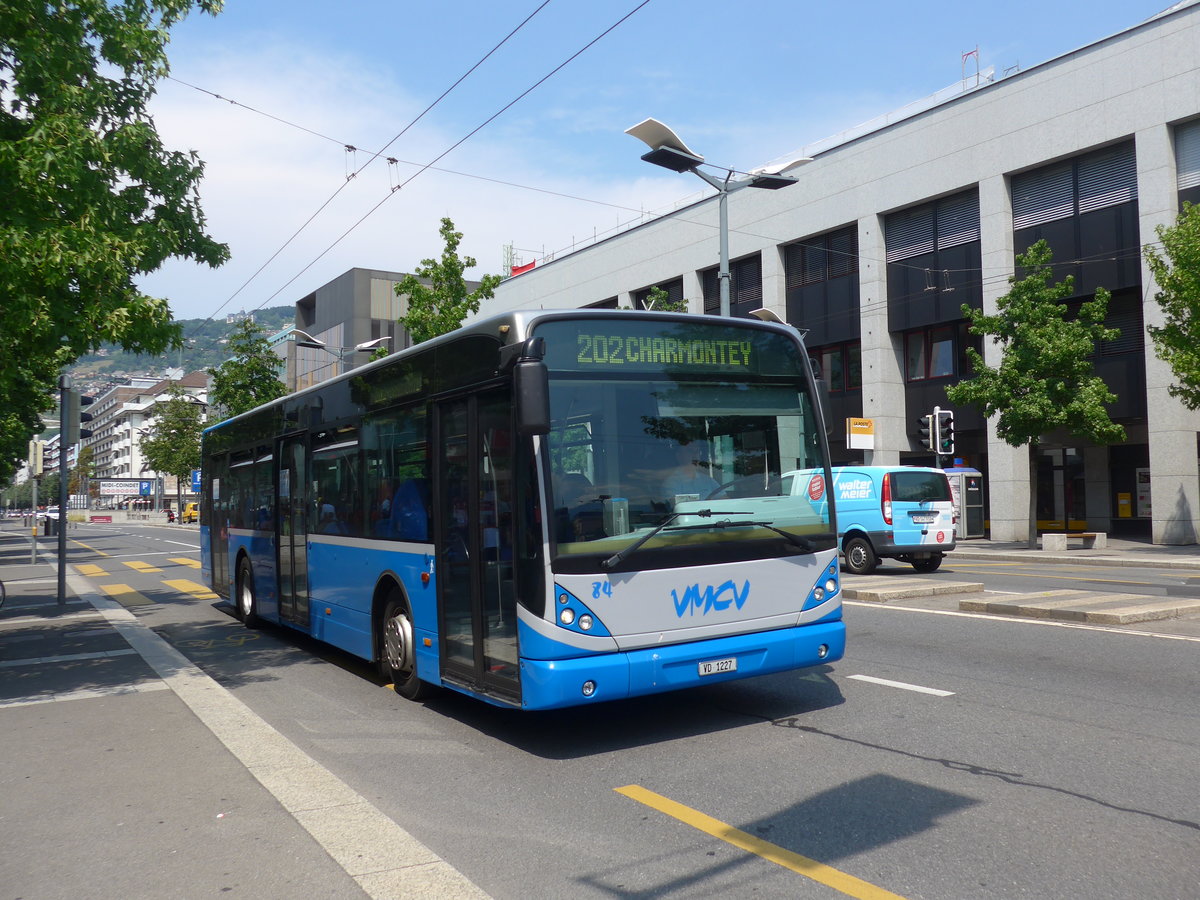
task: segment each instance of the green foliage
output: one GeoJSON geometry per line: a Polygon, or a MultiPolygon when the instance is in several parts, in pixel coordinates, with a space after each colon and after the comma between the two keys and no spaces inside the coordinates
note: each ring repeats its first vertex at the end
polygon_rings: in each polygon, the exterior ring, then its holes
{"type": "Polygon", "coordinates": [[[286,393],[286,387],[278,377],[284,361],[272,351],[264,329],[252,321],[246,319],[239,322],[228,344],[230,358],[218,367],[206,370],[211,377],[209,399],[212,406],[220,408],[229,417],[235,416],[282,396],[286,393]]]}
{"type": "Polygon", "coordinates": [[[186,258],[216,266],[226,260],[229,250],[206,234],[197,189],[203,166],[194,155],[165,149],[146,109],[157,80],[166,74],[168,29],[194,7],[215,14],[218,0],[76,0],[70,3],[41,0],[5,0],[0,5],[0,297],[0,359],[0,481],[9,477],[43,411],[52,406],[57,374],[81,355],[106,343],[157,355],[181,340],[166,301],[140,292],[134,281],[171,258],[186,258]]]}
{"type": "Polygon", "coordinates": [[[1151,247],[1145,247],[1146,259],[1159,289],[1154,296],[1164,314],[1164,326],[1151,325],[1148,329],[1158,355],[1169,364],[1178,383],[1168,386],[1168,393],[1180,399],[1189,410],[1200,409],[1200,207],[1185,202],[1183,211],[1175,225],[1168,227],[1160,226],[1155,230],[1164,247],[1161,255],[1151,247]]]}
{"type": "Polygon", "coordinates": [[[975,376],[945,389],[948,397],[954,404],[979,406],[987,417],[997,416],[997,434],[1013,447],[1037,443],[1040,436],[1061,427],[1102,445],[1125,439],[1124,427],[1112,422],[1105,407],[1117,399],[1094,372],[1091,360],[1097,342],[1114,340],[1120,331],[1104,327],[1109,293],[1099,288],[1093,300],[1082,304],[1076,318],[1068,318],[1068,307],[1063,301],[1073,295],[1073,277],[1052,285],[1051,251],[1045,241],[1038,241],[1016,260],[1025,273],[1021,279],[1010,278],[1011,291],[997,301],[998,314],[991,316],[965,305],[962,314],[971,320],[970,333],[994,338],[1002,348],[999,368],[991,369],[972,347],[966,351],[975,376]]]}
{"type": "Polygon", "coordinates": [[[190,399],[178,384],[171,384],[168,389],[169,399],[157,405],[150,433],[139,440],[139,445],[148,467],[157,472],[169,474],[185,480],[193,469],[199,467],[201,459],[201,432],[204,424],[203,405],[194,399],[190,399]]]}
{"type": "Polygon", "coordinates": [[[687,312],[688,306],[686,299],[671,300],[667,291],[658,286],[650,287],[645,303],[645,308],[649,310],[669,312],[687,312]]]}
{"type": "Polygon", "coordinates": [[[478,312],[481,300],[493,297],[495,288],[503,279],[497,275],[485,275],[476,291],[468,293],[463,273],[478,264],[472,256],[459,257],[457,251],[463,237],[462,233],[455,231],[453,221],[443,217],[439,231],[445,244],[440,261],[426,258],[413,274],[407,275],[395,288],[398,296],[408,295],[408,313],[398,320],[416,344],[457,329],[467,316],[478,312]]]}

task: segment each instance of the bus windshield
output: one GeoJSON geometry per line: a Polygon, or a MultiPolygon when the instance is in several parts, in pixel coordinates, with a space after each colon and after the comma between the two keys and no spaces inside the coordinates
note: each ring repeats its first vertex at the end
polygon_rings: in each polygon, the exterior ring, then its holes
{"type": "Polygon", "coordinates": [[[806,491],[791,495],[780,475],[801,468],[826,472],[824,444],[806,373],[807,360],[797,340],[776,330],[728,322],[686,321],[632,316],[592,322],[552,321],[539,325],[534,333],[546,339],[550,386],[552,429],[546,440],[554,571],[595,573],[614,566],[614,556],[637,544],[626,569],[660,568],[813,552],[835,546],[823,477],[816,475],[806,491]]]}

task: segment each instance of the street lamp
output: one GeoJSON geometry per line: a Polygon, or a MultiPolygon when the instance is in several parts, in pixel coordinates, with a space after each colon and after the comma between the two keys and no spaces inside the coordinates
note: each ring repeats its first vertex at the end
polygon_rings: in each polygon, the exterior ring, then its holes
{"type": "Polygon", "coordinates": [[[340,362],[350,353],[371,351],[392,339],[389,335],[359,343],[352,347],[333,347],[298,328],[294,328],[293,333],[301,338],[295,341],[295,345],[300,347],[324,350],[336,356],[340,362]]]}
{"type": "Polygon", "coordinates": [[[809,157],[800,157],[783,164],[757,168],[747,173],[705,162],[704,157],[689,149],[670,127],[652,118],[648,118],[625,131],[630,135],[642,141],[652,149],[640,159],[677,172],[691,172],[717,190],[719,201],[719,263],[720,316],[730,316],[730,280],[728,238],[728,195],[745,188],[777,190],[795,183],[797,178],[783,173],[813,160],[809,157]],[[726,172],[724,177],[715,176],[699,169],[703,164],[726,172]],[[733,175],[743,175],[747,177],[735,180],[733,175]]]}

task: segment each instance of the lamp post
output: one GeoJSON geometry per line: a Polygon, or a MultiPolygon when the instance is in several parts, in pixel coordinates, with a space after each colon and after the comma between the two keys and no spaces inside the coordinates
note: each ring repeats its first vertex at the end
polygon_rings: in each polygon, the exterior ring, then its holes
{"type": "Polygon", "coordinates": [[[648,118],[625,131],[630,135],[642,141],[652,149],[640,159],[677,172],[691,172],[717,190],[719,217],[719,265],[718,274],[721,317],[730,316],[730,281],[728,235],[728,195],[746,188],[777,190],[795,183],[797,178],[783,173],[813,160],[809,157],[800,157],[783,164],[758,168],[746,174],[728,167],[706,163],[704,157],[689,149],[673,130],[658,120],[648,118]],[[715,176],[700,169],[703,164],[725,172],[723,177],[715,176]],[[736,180],[734,175],[745,175],[736,180]]]}
{"type": "Polygon", "coordinates": [[[392,339],[389,335],[356,344],[352,347],[335,347],[331,346],[300,329],[294,328],[293,333],[301,339],[295,341],[296,347],[301,347],[324,350],[336,356],[339,361],[345,360],[346,355],[357,352],[365,352],[373,350],[392,339]]]}

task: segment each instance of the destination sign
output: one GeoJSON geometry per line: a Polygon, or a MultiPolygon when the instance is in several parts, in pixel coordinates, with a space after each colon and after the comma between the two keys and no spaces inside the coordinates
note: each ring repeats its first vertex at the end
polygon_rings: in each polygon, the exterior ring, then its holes
{"type": "Polygon", "coordinates": [[[745,379],[752,376],[803,376],[806,359],[791,336],[738,320],[719,321],[711,317],[694,316],[683,322],[647,317],[604,314],[577,318],[551,320],[535,324],[534,334],[545,339],[547,367],[553,372],[665,375],[675,377],[689,373],[715,375],[745,379]]]}
{"type": "Polygon", "coordinates": [[[753,359],[753,343],[747,340],[688,339],[660,336],[647,336],[589,333],[577,335],[577,354],[576,361],[581,368],[652,364],[661,365],[682,365],[699,368],[712,367],[724,369],[750,367],[753,359]]]}

